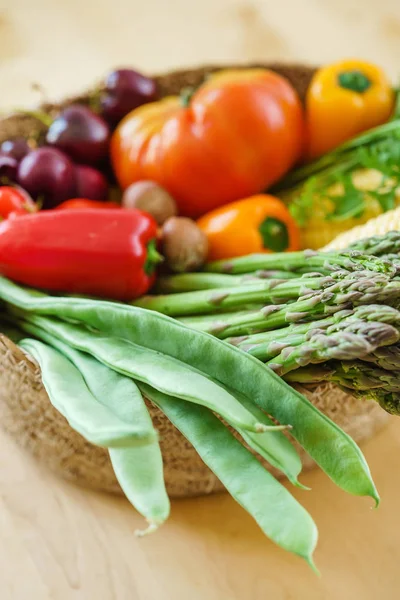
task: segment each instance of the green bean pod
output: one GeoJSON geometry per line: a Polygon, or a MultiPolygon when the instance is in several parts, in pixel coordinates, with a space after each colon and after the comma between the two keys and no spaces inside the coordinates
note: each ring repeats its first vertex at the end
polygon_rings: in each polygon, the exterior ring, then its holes
{"type": "Polygon", "coordinates": [[[37,360],[42,371],[43,384],[53,405],[66,418],[70,425],[91,443],[107,448],[114,447],[118,448],[148,444],[157,439],[157,434],[153,427],[134,424],[122,420],[107,407],[97,401],[87,386],[84,379],[78,369],[64,356],[56,350],[36,340],[27,339],[20,341],[20,346],[37,360]]]}
{"type": "MultiPolygon", "coordinates": [[[[144,447],[126,448],[108,448],[115,475],[127,498],[140,514],[144,516],[149,524],[148,529],[141,533],[153,531],[168,518],[170,511],[170,502],[166,491],[163,472],[163,462],[159,442],[155,439],[144,447]]],[[[149,429],[153,429],[152,421],[140,390],[132,379],[124,376],[105,366],[89,355],[78,351],[54,337],[49,336],[49,342],[67,357],[81,373],[88,387],[97,400],[107,407],[122,420],[149,429]]]]}
{"type": "Polygon", "coordinates": [[[257,433],[286,429],[286,425],[267,425],[258,421],[239,401],[222,387],[199,372],[194,371],[178,360],[122,339],[105,336],[98,332],[85,330],[83,327],[49,318],[31,315],[24,321],[19,321],[22,328],[38,337],[46,339],[48,333],[65,341],[76,349],[87,352],[112,369],[133,379],[147,383],[167,394],[175,393],[178,398],[203,405],[216,412],[229,423],[237,427],[257,433]]]}
{"type": "MultiPolygon", "coordinates": [[[[104,366],[91,356],[78,351],[65,344],[45,330],[31,325],[29,329],[48,343],[58,349],[73,362],[83,375],[88,386],[92,392],[99,400],[107,405],[112,402],[114,397],[118,398],[118,402],[113,403],[112,407],[122,419],[130,419],[132,410],[131,406],[132,396],[139,393],[140,397],[134,406],[143,402],[140,392],[133,380],[123,376],[104,366]],[[128,389],[130,381],[133,389],[128,389]],[[124,408],[126,401],[128,407],[124,408]]],[[[253,403],[243,396],[236,393],[236,397],[241,403],[259,422],[269,426],[274,427],[274,431],[269,431],[262,433],[252,433],[236,426],[237,431],[250,447],[277,469],[284,473],[292,484],[304,489],[297,479],[302,467],[300,458],[294,447],[290,442],[275,426],[272,420],[260,409],[253,403]]],[[[134,421],[139,423],[143,418],[135,412],[134,421]]],[[[233,392],[226,388],[228,393],[233,392]]]]}
{"type": "Polygon", "coordinates": [[[358,495],[371,495],[378,503],[379,497],[363,454],[353,440],[334,423],[319,411],[303,396],[287,384],[262,363],[239,349],[205,333],[197,332],[162,314],[116,303],[64,297],[53,297],[23,289],[4,278],[0,278],[0,297],[5,301],[30,313],[52,315],[62,319],[75,321],[92,327],[110,335],[119,337],[178,359],[196,368],[254,401],[260,408],[281,422],[292,424],[291,434],[338,486],[351,493],[358,495]]]}
{"type": "Polygon", "coordinates": [[[169,397],[146,385],[139,384],[143,394],[150,398],[191,443],[207,466],[213,471],[236,501],[251,514],[264,533],[279,546],[304,558],[315,571],[312,556],[318,536],[317,528],[310,515],[270,473],[264,469],[254,456],[240,444],[224,426],[209,410],[197,405],[188,405],[177,398],[169,397]]]}

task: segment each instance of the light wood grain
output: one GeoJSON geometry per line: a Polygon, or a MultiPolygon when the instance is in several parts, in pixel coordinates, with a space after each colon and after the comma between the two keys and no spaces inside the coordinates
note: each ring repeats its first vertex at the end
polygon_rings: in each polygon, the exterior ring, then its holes
{"type": "MultiPolygon", "coordinates": [[[[226,495],[173,503],[172,518],[155,536],[137,540],[133,531],[142,525],[140,518],[125,500],[87,492],[56,479],[0,432],[0,600],[252,600],[377,600],[395,600],[399,598],[397,578],[400,555],[400,534],[397,527],[400,490],[400,421],[393,420],[391,426],[363,447],[383,500],[379,510],[371,510],[369,500],[351,497],[336,489],[321,472],[315,471],[303,477],[303,483],[312,487],[312,492],[294,492],[317,521],[321,536],[315,559],[324,577],[318,580],[300,560],[276,548],[262,535],[253,521],[226,495]]],[[[400,40],[400,6],[397,0],[294,0],[241,2],[230,0],[106,0],[96,3],[90,0],[0,0],[0,109],[34,103],[38,99],[30,84],[40,81],[50,99],[78,91],[116,65],[135,65],[150,72],[187,65],[235,60],[280,59],[317,63],[348,56],[366,57],[383,65],[394,78],[399,72],[400,40]]]]}

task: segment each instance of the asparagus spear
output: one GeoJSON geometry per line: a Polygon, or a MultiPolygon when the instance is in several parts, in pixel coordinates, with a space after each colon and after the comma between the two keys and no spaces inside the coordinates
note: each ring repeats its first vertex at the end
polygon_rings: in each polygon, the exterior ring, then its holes
{"type": "Polygon", "coordinates": [[[388,255],[397,256],[398,261],[400,258],[400,231],[390,231],[382,235],[378,235],[356,241],[349,245],[348,250],[354,250],[362,252],[365,255],[373,255],[377,257],[388,255]]]}
{"type": "Polygon", "coordinates": [[[390,371],[400,371],[400,346],[397,344],[389,346],[378,348],[373,352],[369,355],[363,358],[363,360],[369,362],[373,363],[380,368],[390,371]]]}
{"type": "Polygon", "coordinates": [[[133,303],[134,305],[166,314],[170,316],[182,316],[211,313],[223,309],[239,308],[254,303],[267,302],[275,304],[310,298],[314,295],[323,294],[323,302],[332,299],[332,304],[342,304],[350,302],[366,304],[373,300],[378,286],[380,290],[379,301],[388,297],[389,291],[392,299],[400,296],[400,281],[392,280],[387,276],[375,272],[365,271],[348,272],[343,270],[339,270],[326,277],[309,277],[305,276],[288,281],[282,280],[274,280],[253,283],[243,286],[203,290],[166,295],[150,296],[143,296],[133,303]],[[370,290],[373,294],[371,298],[370,290]]]}
{"type": "Polygon", "coordinates": [[[194,273],[188,273],[159,277],[155,288],[157,292],[170,293],[175,293],[227,287],[234,287],[254,283],[261,282],[266,279],[273,280],[279,280],[294,279],[300,276],[295,273],[275,270],[268,271],[257,271],[253,274],[235,275],[202,272],[194,273]]]}
{"type": "Polygon", "coordinates": [[[390,371],[359,361],[346,362],[340,361],[332,361],[322,365],[312,365],[292,371],[283,377],[286,381],[292,383],[319,383],[323,381],[331,381],[348,391],[351,390],[355,397],[365,400],[373,400],[379,403],[382,408],[391,414],[400,415],[400,372],[390,371]]]}
{"type": "Polygon", "coordinates": [[[276,355],[286,346],[293,346],[308,340],[317,333],[324,332],[328,334],[338,330],[345,331],[353,331],[362,322],[367,323],[372,322],[387,323],[400,329],[400,311],[392,307],[378,304],[357,306],[351,309],[340,311],[325,319],[309,323],[293,324],[277,330],[264,332],[258,334],[227,338],[227,342],[237,346],[246,351],[255,354],[252,350],[260,345],[264,344],[270,357],[276,355]]]}
{"type": "Polygon", "coordinates": [[[329,276],[321,278],[311,278],[303,277],[291,280],[272,280],[249,282],[245,285],[195,291],[153,296],[143,296],[133,303],[134,305],[164,313],[170,316],[180,316],[200,314],[214,312],[220,308],[228,308],[239,307],[252,303],[281,301],[286,302],[292,299],[296,299],[314,290],[323,290],[336,283],[341,284],[333,278],[329,276]]]}
{"type": "Polygon", "coordinates": [[[351,361],[363,358],[381,346],[393,344],[399,340],[400,334],[393,326],[383,323],[365,323],[360,321],[358,328],[354,327],[354,331],[338,331],[330,334],[319,333],[296,347],[289,346],[283,349],[280,354],[267,361],[268,366],[281,376],[295,369],[311,364],[326,362],[330,360],[336,360],[351,361]]]}
{"type": "Polygon", "coordinates": [[[296,271],[300,269],[316,270],[321,269],[327,272],[343,269],[354,271],[368,270],[393,276],[397,274],[397,268],[389,262],[372,255],[360,253],[357,249],[343,252],[319,252],[311,250],[305,250],[300,252],[264,254],[253,254],[228,260],[220,260],[206,264],[205,271],[219,273],[240,274],[253,272],[262,269],[276,269],[290,271],[296,271]]]}
{"type": "Polygon", "coordinates": [[[315,291],[301,297],[295,302],[278,306],[273,305],[267,306],[260,310],[248,311],[240,314],[232,313],[225,313],[201,317],[179,319],[185,324],[196,329],[205,331],[223,339],[233,336],[240,336],[269,330],[278,329],[292,323],[315,321],[356,305],[383,303],[400,298],[400,281],[389,280],[381,274],[361,273],[350,273],[343,279],[324,289],[315,291]]]}
{"type": "MultiPolygon", "coordinates": [[[[373,352],[377,346],[375,342],[384,331],[389,332],[389,327],[393,330],[392,326],[376,322],[365,322],[361,320],[350,319],[349,321],[345,320],[336,325],[334,329],[328,328],[324,331],[315,327],[316,324],[312,323],[309,331],[305,334],[293,333],[285,337],[281,335],[272,339],[272,336],[277,332],[270,332],[271,340],[255,344],[251,343],[251,336],[249,336],[250,342],[242,342],[237,345],[244,351],[265,362],[270,361],[275,363],[274,357],[285,356],[296,348],[300,347],[299,351],[303,361],[310,350],[314,341],[319,339],[324,340],[331,340],[332,346],[336,336],[340,340],[340,333],[346,339],[344,334],[360,336],[361,340],[365,340],[371,342],[373,346],[368,346],[367,353],[373,352]]],[[[361,352],[352,358],[362,358],[366,354],[361,352]]],[[[316,356],[318,357],[322,356],[325,361],[324,353],[318,352],[316,356]]],[[[372,356],[371,361],[378,362],[378,357],[372,356]]],[[[386,355],[382,354],[380,360],[385,361],[386,355]]],[[[396,336],[393,334],[390,343],[393,343],[396,336]]],[[[340,358],[346,359],[346,356],[340,356],[340,358]]],[[[321,347],[319,343],[317,349],[321,347]]]]}

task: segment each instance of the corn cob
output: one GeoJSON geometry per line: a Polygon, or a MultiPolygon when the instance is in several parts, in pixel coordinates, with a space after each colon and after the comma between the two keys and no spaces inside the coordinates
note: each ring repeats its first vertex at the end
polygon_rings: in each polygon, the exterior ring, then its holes
{"type": "Polygon", "coordinates": [[[375,218],[371,219],[365,224],[354,228],[341,234],[324,247],[323,250],[330,250],[347,248],[351,244],[356,241],[365,238],[371,237],[377,235],[382,235],[390,231],[400,230],[400,207],[382,214],[375,218]]]}

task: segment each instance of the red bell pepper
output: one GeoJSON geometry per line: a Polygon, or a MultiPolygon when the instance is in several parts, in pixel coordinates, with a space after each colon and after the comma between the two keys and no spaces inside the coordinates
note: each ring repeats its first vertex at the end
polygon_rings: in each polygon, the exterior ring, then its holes
{"type": "Polygon", "coordinates": [[[0,273],[20,283],[48,290],[96,296],[128,301],[146,293],[155,280],[155,265],[162,259],[156,250],[157,224],[151,216],[136,209],[124,211],[120,209],[83,209],[70,211],[49,210],[0,222],[0,273]]]}

